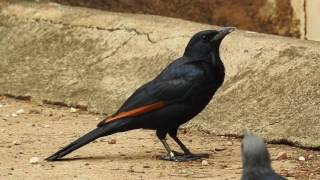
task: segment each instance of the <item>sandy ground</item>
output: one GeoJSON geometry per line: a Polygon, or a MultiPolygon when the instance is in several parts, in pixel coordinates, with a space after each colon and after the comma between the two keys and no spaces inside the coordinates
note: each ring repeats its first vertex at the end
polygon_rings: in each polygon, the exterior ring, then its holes
{"type": "MultiPolygon", "coordinates": [[[[153,131],[145,130],[138,130],[114,135],[100,139],[70,154],[66,160],[57,162],[47,162],[43,159],[68,143],[94,127],[102,116],[79,110],[73,113],[70,108],[51,105],[39,105],[32,102],[19,100],[0,96],[0,179],[108,179],[215,179],[224,180],[239,179],[241,175],[240,139],[210,135],[193,129],[180,129],[180,137],[194,153],[209,153],[208,164],[199,161],[178,163],[158,160],[157,158],[165,152],[153,131]],[[30,163],[31,157],[39,157],[39,162],[34,164],[30,163]]],[[[273,159],[273,166],[275,170],[290,179],[320,179],[320,152],[308,150],[282,145],[268,145],[273,159]],[[281,150],[288,154],[288,159],[280,161],[274,159],[281,150]],[[299,156],[304,156],[306,161],[298,161],[299,156]]],[[[178,148],[169,140],[173,147],[178,148]]]]}

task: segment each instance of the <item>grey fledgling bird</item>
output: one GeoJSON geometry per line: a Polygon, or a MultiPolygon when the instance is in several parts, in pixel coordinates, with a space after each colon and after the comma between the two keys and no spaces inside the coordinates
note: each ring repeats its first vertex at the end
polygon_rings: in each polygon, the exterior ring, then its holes
{"type": "Polygon", "coordinates": [[[241,179],[242,180],[285,180],[287,179],[283,177],[278,174],[272,169],[271,164],[270,155],[267,149],[264,139],[253,135],[248,129],[246,129],[244,138],[242,142],[242,155],[243,169],[243,173],[241,179]]]}

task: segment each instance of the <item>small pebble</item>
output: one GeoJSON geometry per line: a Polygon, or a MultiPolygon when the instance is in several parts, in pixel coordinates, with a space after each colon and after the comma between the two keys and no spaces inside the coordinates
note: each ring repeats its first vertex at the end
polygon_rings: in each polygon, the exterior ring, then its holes
{"type": "Polygon", "coordinates": [[[108,141],[108,144],[116,144],[116,139],[112,139],[108,141]]]}
{"type": "Polygon", "coordinates": [[[305,161],[305,157],[301,156],[297,159],[300,161],[305,161]]]}
{"type": "Polygon", "coordinates": [[[232,141],[228,141],[228,143],[227,141],[225,145],[230,146],[234,145],[233,144],[233,142],[232,141]]]}
{"type": "Polygon", "coordinates": [[[287,153],[283,151],[281,152],[279,152],[276,157],[276,160],[286,160],[287,158],[287,153]]]}
{"type": "Polygon", "coordinates": [[[21,114],[25,112],[23,109],[20,109],[16,111],[16,114],[21,114]]]}
{"type": "Polygon", "coordinates": [[[39,162],[39,158],[37,157],[34,157],[30,158],[29,162],[32,164],[37,164],[39,162]]]}
{"type": "Polygon", "coordinates": [[[202,160],[201,165],[203,166],[207,166],[209,164],[207,160],[202,160]]]}
{"type": "Polygon", "coordinates": [[[12,113],[11,116],[13,117],[17,117],[18,115],[14,113],[12,113]]]}
{"type": "Polygon", "coordinates": [[[21,144],[16,141],[13,141],[12,144],[15,145],[19,145],[21,144]]]}
{"type": "Polygon", "coordinates": [[[150,168],[150,166],[148,165],[144,165],[143,168],[150,168]]]}
{"type": "Polygon", "coordinates": [[[187,134],[187,129],[185,128],[180,128],[181,133],[183,134],[187,134]]]}
{"type": "Polygon", "coordinates": [[[51,126],[47,125],[44,125],[45,128],[49,128],[51,126]]]}
{"type": "Polygon", "coordinates": [[[91,165],[88,163],[83,164],[86,166],[91,165]]]}
{"type": "Polygon", "coordinates": [[[33,127],[37,126],[36,125],[32,123],[30,123],[26,126],[33,127]]]}
{"type": "Polygon", "coordinates": [[[4,105],[2,104],[0,104],[0,108],[4,107],[4,105]]]}
{"type": "Polygon", "coordinates": [[[78,111],[76,108],[71,107],[70,110],[70,112],[74,113],[78,111]]]}
{"type": "Polygon", "coordinates": [[[29,114],[40,114],[40,111],[36,109],[31,109],[29,112],[29,114]]]}
{"type": "Polygon", "coordinates": [[[182,173],[187,173],[189,172],[185,169],[183,169],[179,172],[182,173]]]}
{"type": "Polygon", "coordinates": [[[225,164],[221,164],[220,166],[223,170],[224,169],[229,167],[225,164]]]}
{"type": "Polygon", "coordinates": [[[228,149],[225,147],[215,147],[215,151],[222,151],[228,149]]]}

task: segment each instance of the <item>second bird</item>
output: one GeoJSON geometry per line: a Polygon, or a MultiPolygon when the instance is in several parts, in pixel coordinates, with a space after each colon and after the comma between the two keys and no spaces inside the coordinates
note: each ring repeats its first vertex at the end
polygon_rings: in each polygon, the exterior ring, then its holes
{"type": "Polygon", "coordinates": [[[225,69],[219,55],[219,48],[222,41],[225,36],[234,30],[234,28],[228,27],[216,30],[208,30],[199,32],[194,35],[189,42],[182,57],[178,58],[165,68],[156,78],[137,89],[124,103],[116,113],[100,122],[96,128],[73,142],[46,159],[52,161],[57,160],[77,149],[100,137],[107,136],[112,134],[141,128],[146,129],[153,129],[167,151],[167,155],[162,156],[162,160],[185,161],[196,160],[203,156],[192,154],[177,136],[177,131],[179,126],[190,120],[204,109],[210,101],[217,90],[223,84],[225,73],[225,69]],[[165,139],[168,134],[181,148],[184,153],[177,153],[170,148],[165,139]]]}

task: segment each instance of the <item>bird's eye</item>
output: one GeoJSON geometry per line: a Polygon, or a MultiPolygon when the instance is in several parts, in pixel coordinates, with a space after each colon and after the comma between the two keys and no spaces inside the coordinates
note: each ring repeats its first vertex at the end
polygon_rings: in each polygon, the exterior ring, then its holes
{"type": "Polygon", "coordinates": [[[202,39],[207,41],[208,39],[209,41],[209,37],[205,35],[200,36],[202,37],[202,39]]]}

